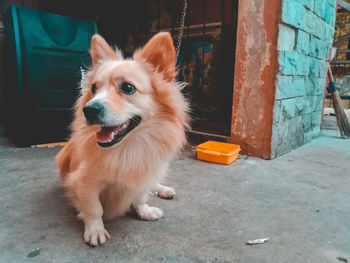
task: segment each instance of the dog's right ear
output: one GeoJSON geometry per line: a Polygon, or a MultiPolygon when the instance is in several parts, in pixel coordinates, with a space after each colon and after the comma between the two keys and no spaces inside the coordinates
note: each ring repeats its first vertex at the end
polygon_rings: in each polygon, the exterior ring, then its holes
{"type": "Polygon", "coordinates": [[[105,40],[104,38],[97,34],[96,34],[92,37],[91,44],[91,49],[90,51],[93,65],[95,65],[99,63],[99,61],[108,58],[117,59],[118,57],[116,53],[109,45],[105,40]]]}

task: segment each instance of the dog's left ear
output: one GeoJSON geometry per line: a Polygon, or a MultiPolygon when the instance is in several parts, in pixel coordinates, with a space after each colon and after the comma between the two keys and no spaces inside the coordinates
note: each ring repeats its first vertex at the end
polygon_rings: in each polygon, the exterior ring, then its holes
{"type": "Polygon", "coordinates": [[[176,76],[175,65],[176,61],[176,57],[175,50],[173,42],[171,35],[167,32],[161,32],[152,37],[140,51],[135,53],[134,57],[137,58],[139,57],[152,65],[157,71],[163,75],[165,80],[170,82],[174,80],[176,76]]]}
{"type": "Polygon", "coordinates": [[[90,51],[93,65],[97,64],[100,60],[108,58],[117,59],[118,57],[116,53],[109,45],[105,40],[104,38],[97,34],[96,34],[92,37],[91,42],[91,49],[90,51]]]}

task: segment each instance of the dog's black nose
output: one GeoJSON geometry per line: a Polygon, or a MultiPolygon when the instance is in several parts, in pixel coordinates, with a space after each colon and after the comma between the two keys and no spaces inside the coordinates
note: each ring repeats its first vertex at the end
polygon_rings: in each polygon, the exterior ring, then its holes
{"type": "Polygon", "coordinates": [[[88,105],[83,108],[84,115],[87,121],[91,124],[98,124],[100,120],[103,116],[104,108],[101,104],[90,104],[92,105],[88,105]]]}

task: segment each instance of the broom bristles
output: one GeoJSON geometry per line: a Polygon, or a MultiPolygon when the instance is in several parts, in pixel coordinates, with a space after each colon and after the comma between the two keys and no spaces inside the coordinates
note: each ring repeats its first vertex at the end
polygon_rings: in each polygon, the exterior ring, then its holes
{"type": "Polygon", "coordinates": [[[344,137],[350,137],[350,126],[348,118],[346,114],[339,94],[338,91],[335,91],[331,92],[332,101],[335,112],[336,119],[337,121],[337,125],[340,131],[341,136],[344,137]]]}

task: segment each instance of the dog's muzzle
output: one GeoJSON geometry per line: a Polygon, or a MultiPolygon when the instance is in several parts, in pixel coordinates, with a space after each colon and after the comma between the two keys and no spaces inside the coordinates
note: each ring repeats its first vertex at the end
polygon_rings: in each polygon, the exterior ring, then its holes
{"type": "Polygon", "coordinates": [[[101,124],[104,114],[104,108],[101,104],[93,103],[95,104],[88,105],[83,108],[83,112],[88,124],[101,124]]]}

